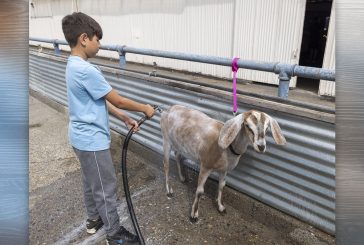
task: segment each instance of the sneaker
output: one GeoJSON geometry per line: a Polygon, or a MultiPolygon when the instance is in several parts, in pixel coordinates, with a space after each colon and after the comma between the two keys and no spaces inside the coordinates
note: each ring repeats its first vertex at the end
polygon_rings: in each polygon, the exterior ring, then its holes
{"type": "Polygon", "coordinates": [[[98,217],[98,219],[96,220],[87,219],[86,222],[87,233],[90,234],[95,234],[104,224],[101,218],[102,217],[98,217]]]}
{"type": "Polygon", "coordinates": [[[139,244],[139,237],[133,234],[127,230],[122,226],[121,225],[118,231],[115,235],[112,236],[108,235],[106,237],[106,241],[108,245],[130,244],[139,244]]]}

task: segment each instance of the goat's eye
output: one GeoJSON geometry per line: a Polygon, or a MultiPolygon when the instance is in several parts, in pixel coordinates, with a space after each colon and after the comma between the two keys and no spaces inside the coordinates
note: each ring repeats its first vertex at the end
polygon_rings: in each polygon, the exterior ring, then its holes
{"type": "Polygon", "coordinates": [[[253,134],[254,134],[253,130],[248,126],[247,125],[248,130],[253,134]]]}

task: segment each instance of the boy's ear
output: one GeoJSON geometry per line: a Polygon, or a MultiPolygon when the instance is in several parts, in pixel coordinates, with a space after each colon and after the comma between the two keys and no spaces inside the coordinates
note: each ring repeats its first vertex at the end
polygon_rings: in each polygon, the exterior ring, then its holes
{"type": "Polygon", "coordinates": [[[86,47],[86,39],[88,39],[88,37],[86,33],[82,33],[79,37],[78,39],[82,47],[86,47]]]}

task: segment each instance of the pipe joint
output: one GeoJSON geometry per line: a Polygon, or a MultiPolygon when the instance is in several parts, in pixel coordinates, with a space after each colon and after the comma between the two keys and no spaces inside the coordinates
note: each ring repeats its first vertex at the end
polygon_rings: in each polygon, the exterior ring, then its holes
{"type": "Polygon", "coordinates": [[[59,42],[58,44],[57,39],[54,39],[53,42],[54,51],[55,55],[60,55],[61,53],[59,46],[59,42]]]}
{"type": "Polygon", "coordinates": [[[294,69],[296,65],[297,64],[292,64],[276,63],[274,70],[275,73],[278,74],[279,79],[278,96],[279,97],[285,99],[289,98],[288,97],[289,89],[289,84],[292,76],[294,76],[294,69]]]}
{"type": "Polygon", "coordinates": [[[119,64],[121,68],[122,66],[122,68],[126,66],[126,53],[124,49],[127,46],[125,45],[121,45],[123,46],[118,46],[117,51],[119,55],[119,64]]]}

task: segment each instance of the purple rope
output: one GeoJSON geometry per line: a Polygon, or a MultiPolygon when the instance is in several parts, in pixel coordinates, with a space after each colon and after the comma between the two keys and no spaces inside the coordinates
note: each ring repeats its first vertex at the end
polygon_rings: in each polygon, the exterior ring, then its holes
{"type": "Polygon", "coordinates": [[[237,103],[236,86],[236,75],[239,68],[237,62],[239,58],[235,57],[232,62],[233,79],[233,114],[235,115],[237,111],[237,103]]]}

